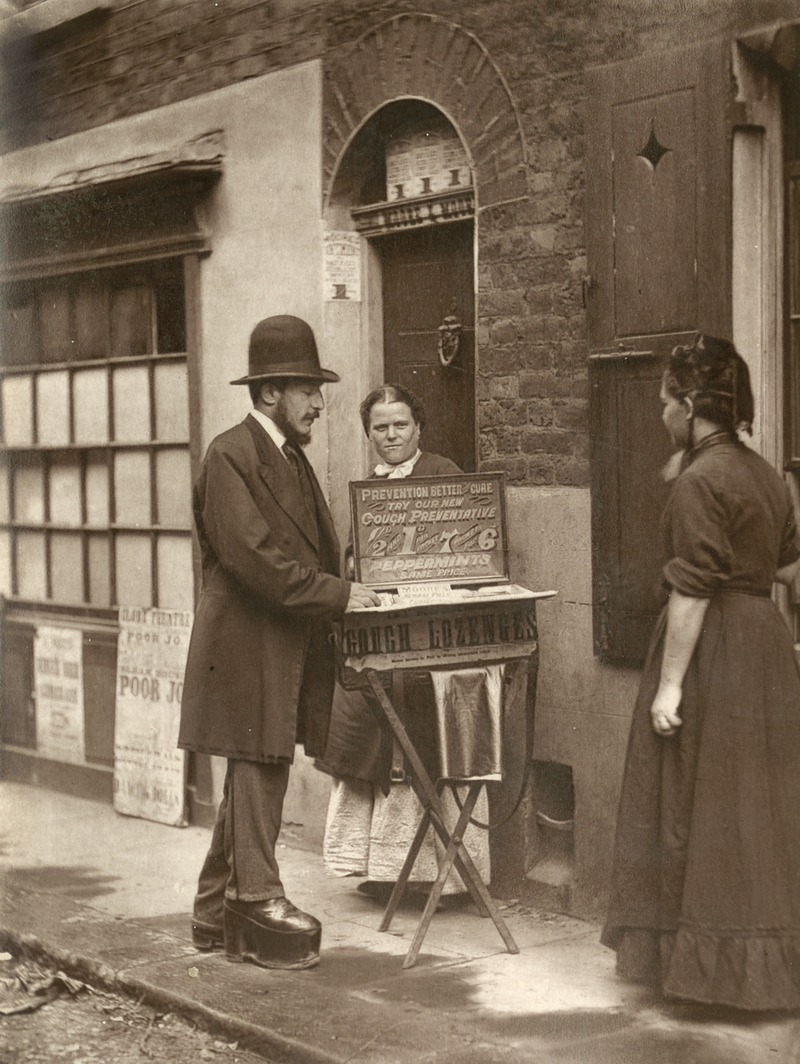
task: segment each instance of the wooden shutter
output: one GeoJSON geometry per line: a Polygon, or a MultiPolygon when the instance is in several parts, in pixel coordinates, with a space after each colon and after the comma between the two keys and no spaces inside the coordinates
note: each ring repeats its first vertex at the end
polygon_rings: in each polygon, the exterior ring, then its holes
{"type": "Polygon", "coordinates": [[[676,343],[688,341],[697,330],[723,336],[731,335],[731,146],[728,114],[731,97],[730,42],[712,41],[678,51],[653,55],[587,72],[587,252],[588,256],[587,313],[590,347],[590,390],[593,589],[595,650],[607,661],[640,665],[659,606],[661,558],[659,519],[667,493],[659,473],[671,449],[660,420],[659,385],[665,357],[676,343]]]}
{"type": "Polygon", "coordinates": [[[651,351],[614,355],[596,355],[590,359],[590,405],[594,651],[610,662],[638,664],[643,660],[653,623],[664,601],[660,573],[663,563],[658,522],[667,497],[667,487],[659,472],[669,457],[670,443],[659,421],[659,384],[662,371],[660,359],[651,351]]]}

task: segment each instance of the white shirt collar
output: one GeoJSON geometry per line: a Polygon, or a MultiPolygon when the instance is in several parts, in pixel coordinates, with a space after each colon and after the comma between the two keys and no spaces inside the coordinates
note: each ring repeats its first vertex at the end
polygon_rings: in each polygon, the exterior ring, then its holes
{"type": "Polygon", "coordinates": [[[280,428],[275,423],[275,422],[262,412],[254,408],[250,412],[255,419],[264,429],[281,452],[285,460],[289,461],[282,449],[287,438],[280,428]]]}
{"type": "Polygon", "coordinates": [[[422,452],[418,448],[415,454],[404,462],[396,465],[391,465],[380,463],[375,467],[374,475],[391,479],[395,479],[404,478],[410,475],[422,452]]]}

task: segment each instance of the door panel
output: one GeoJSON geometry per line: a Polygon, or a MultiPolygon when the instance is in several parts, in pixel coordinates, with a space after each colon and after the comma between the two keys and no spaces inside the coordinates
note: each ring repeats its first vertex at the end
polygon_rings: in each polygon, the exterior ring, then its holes
{"type": "Polygon", "coordinates": [[[659,394],[662,362],[653,352],[631,352],[627,354],[598,356],[590,359],[590,430],[592,485],[593,601],[595,651],[608,660],[636,662],[644,659],[652,627],[665,600],[661,576],[664,563],[659,523],[669,489],[658,472],[669,459],[671,445],[661,425],[659,394]]]}
{"type": "Polygon", "coordinates": [[[700,329],[719,336],[731,334],[731,232],[730,45],[726,40],[713,40],[684,49],[652,55],[587,71],[587,252],[591,285],[587,314],[590,348],[598,350],[616,347],[622,337],[642,337],[700,329]]]}
{"type": "Polygon", "coordinates": [[[475,470],[474,272],[472,223],[458,223],[381,237],[378,246],[382,258],[384,326],[384,378],[387,383],[398,383],[412,390],[424,404],[428,420],[422,436],[423,449],[447,456],[467,472],[475,470]],[[438,353],[438,329],[446,316],[454,314],[462,326],[459,354],[450,366],[441,365],[438,353]]]}
{"type": "Polygon", "coordinates": [[[696,267],[696,121],[693,90],[688,89],[648,99],[617,104],[613,113],[615,252],[615,308],[617,336],[681,331],[697,322],[696,267]]]}

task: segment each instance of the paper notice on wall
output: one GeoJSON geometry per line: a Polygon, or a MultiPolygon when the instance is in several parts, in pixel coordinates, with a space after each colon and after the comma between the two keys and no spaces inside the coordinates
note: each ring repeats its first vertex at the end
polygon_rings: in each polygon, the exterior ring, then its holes
{"type": "Polygon", "coordinates": [[[121,607],[120,612],[120,630],[117,661],[114,786],[114,806],[119,812],[175,826],[185,826],[185,753],[177,748],[182,688],[193,615],[186,611],[121,607]]]}
{"type": "Polygon", "coordinates": [[[37,750],[39,754],[57,761],[83,764],[85,760],[82,647],[83,633],[76,629],[42,626],[36,629],[34,639],[34,674],[37,750]]]}
{"type": "Polygon", "coordinates": [[[325,234],[324,245],[324,293],[326,301],[342,301],[357,302],[361,300],[361,239],[358,233],[350,231],[330,231],[325,234]]]}

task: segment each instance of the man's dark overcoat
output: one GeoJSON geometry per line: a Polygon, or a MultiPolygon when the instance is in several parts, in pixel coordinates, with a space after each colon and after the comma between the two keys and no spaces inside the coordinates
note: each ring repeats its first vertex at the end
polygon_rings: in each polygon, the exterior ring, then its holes
{"type": "Polygon", "coordinates": [[[327,735],[334,677],[334,653],[330,621],[343,615],[351,584],[339,577],[339,545],[328,508],[309,463],[303,458],[314,491],[317,515],[311,514],[303,498],[296,473],[257,420],[249,415],[243,422],[216,437],[210,445],[194,489],[194,515],[201,550],[202,587],[189,648],[182,703],[179,742],[181,748],[243,760],[293,759],[295,741],[303,741],[310,757],[323,754],[327,735]]]}

